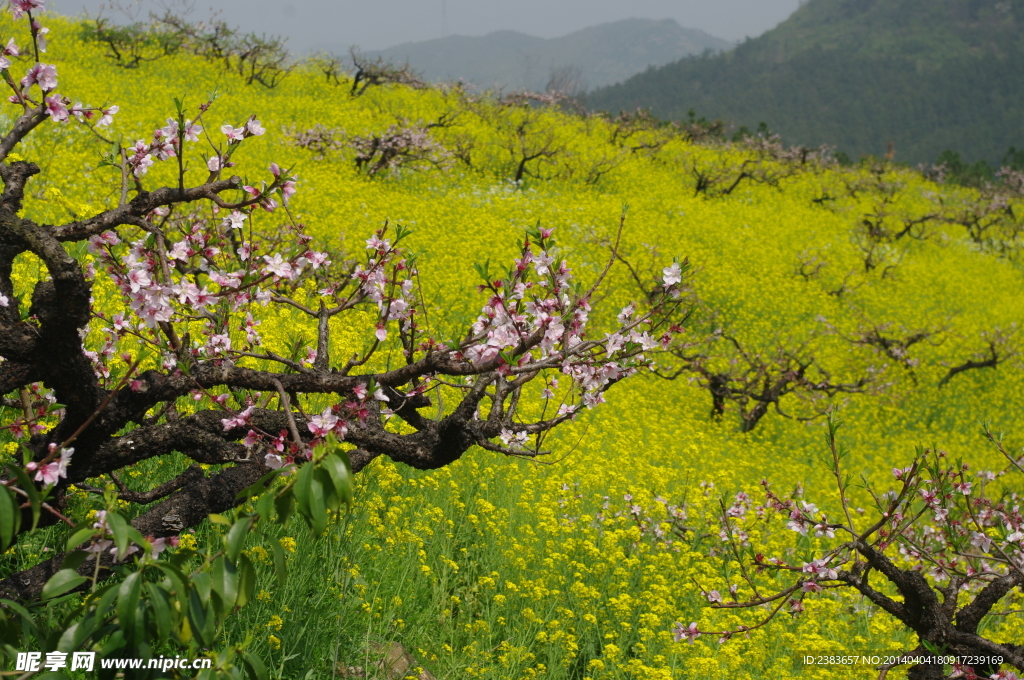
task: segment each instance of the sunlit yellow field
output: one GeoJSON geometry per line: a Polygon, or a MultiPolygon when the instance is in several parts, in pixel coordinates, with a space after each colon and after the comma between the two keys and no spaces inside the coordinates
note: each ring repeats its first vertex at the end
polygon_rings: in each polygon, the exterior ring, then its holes
{"type": "MultiPolygon", "coordinates": [[[[754,152],[742,146],[694,144],[668,127],[644,129],[624,143],[615,138],[615,123],[550,107],[500,106],[487,99],[470,102],[457,90],[378,86],[355,98],[311,66],[301,66],[273,90],[250,84],[197,57],[180,55],[122,70],[105,58],[99,46],[79,41],[76,25],[52,17],[51,59],[59,65],[63,88],[88,105],[119,104],[122,110],[108,134],[128,145],[166,122],[176,96],[192,106],[214,97],[206,122],[210,131],[256,114],[268,131],[237,154],[238,172],[260,177],[271,160],[294,170],[301,182],[291,208],[317,239],[357,253],[372,230],[387,222],[410,226],[431,325],[451,336],[470,322],[481,306],[473,262],[510,260],[527,226],[553,227],[562,253],[586,282],[604,267],[621,213],[627,214],[621,254],[638,275],[617,263],[600,309],[612,314],[650,286],[673,256],[690,258],[694,294],[704,303],[687,332],[696,344],[719,328],[752,353],[770,354],[783,349],[813,357],[837,383],[874,375],[872,390],[836,397],[851,453],[846,469],[885,490],[918,446],[937,446],[985,471],[1005,464],[979,436],[985,421],[1019,439],[1024,376],[1018,359],[957,375],[938,388],[950,368],[985,350],[986,340],[999,332],[1013,341],[1024,312],[1021,260],[975,244],[955,225],[935,224],[926,238],[892,239],[866,255],[864,216],[881,212],[893,225],[970,197],[970,190],[934,184],[908,169],[808,165],[766,184],[747,180],[726,196],[695,191],[696,174],[734,169],[754,152]],[[294,143],[295,134],[321,125],[339,137],[379,133],[396,124],[436,122],[447,114],[450,123],[431,132],[440,145],[468,156],[368,177],[345,148],[318,155],[294,143]],[[894,338],[930,331],[903,362],[857,339],[871,329],[894,338]],[[524,137],[556,151],[516,184],[514,150],[524,137]]],[[[701,590],[729,589],[741,567],[718,536],[719,503],[745,491],[760,504],[762,478],[786,493],[800,484],[806,499],[835,511],[834,482],[821,461],[824,431],[819,406],[789,394],[749,432],[742,432],[735,403],[713,420],[711,394],[686,374],[671,380],[648,375],[612,388],[607,402],[552,435],[553,455],[538,464],[477,450],[443,470],[423,473],[379,459],[359,476],[355,507],[325,539],[312,540],[297,522],[289,533],[252,542],[248,551],[262,573],[257,600],[239,612],[228,634],[245,638],[287,678],[330,678],[350,667],[372,668],[374,643],[398,641],[438,678],[641,680],[878,677],[872,666],[804,666],[804,655],[883,654],[910,649],[917,643],[894,620],[847,591],[807,598],[801,614],[780,613],[770,624],[722,643],[708,634],[689,644],[672,639],[676,621],[719,631],[759,623],[765,610],[711,611],[701,590]],[[293,578],[279,587],[268,554],[270,540],[281,540],[287,551],[293,578]],[[675,526],[670,521],[670,505],[686,513],[675,526]]],[[[17,151],[42,167],[25,214],[43,223],[89,214],[117,202],[117,172],[99,162],[110,146],[76,126],[47,125],[17,151]]],[[[806,555],[829,539],[800,537],[773,519],[750,528],[750,545],[774,554],[806,555]]],[[[280,314],[262,319],[265,343],[275,351],[312,342],[312,332],[280,314]]],[[[992,617],[986,628],[1000,638],[1021,640],[1024,620],[1017,614],[992,617]]],[[[14,559],[26,566],[40,557],[42,545],[19,546],[14,559]]],[[[725,371],[736,357],[721,340],[711,365],[725,371]]],[[[153,167],[146,186],[172,181],[172,168],[153,167]]],[[[371,328],[337,328],[354,346],[371,328]]],[[[276,229],[279,213],[257,215],[258,228],[276,229]]],[[[27,287],[36,270],[25,260],[20,273],[27,287]]],[[[160,476],[162,463],[153,462],[145,474],[160,476]]],[[[855,488],[855,499],[867,508],[867,493],[855,488]]],[[[196,159],[195,182],[207,176],[196,159]]],[[[670,374],[674,357],[661,361],[670,374]]]]}

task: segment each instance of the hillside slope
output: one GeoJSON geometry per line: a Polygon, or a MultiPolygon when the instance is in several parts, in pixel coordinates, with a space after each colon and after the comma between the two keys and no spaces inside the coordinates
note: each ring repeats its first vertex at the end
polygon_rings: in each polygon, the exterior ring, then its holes
{"type": "MultiPolygon", "coordinates": [[[[586,287],[613,261],[588,322],[607,329],[625,305],[654,291],[673,257],[693,263],[687,283],[703,308],[687,322],[679,355],[652,350],[665,372],[686,368],[674,381],[637,376],[614,386],[605,405],[580,411],[541,445],[555,455],[529,460],[479,448],[439,470],[420,470],[380,457],[358,475],[354,507],[318,539],[297,518],[284,532],[252,530],[245,549],[258,579],[253,598],[230,619],[226,639],[275,664],[275,676],[324,678],[375,672],[368,642],[398,643],[438,678],[562,680],[725,678],[736,680],[824,680],[851,676],[832,665],[803,664],[804,655],[831,655],[845,639],[864,650],[913,650],[915,642],[896,619],[849,589],[803,590],[763,628],[764,612],[711,608],[708,595],[736,584],[739,598],[806,579],[804,571],[739,574],[731,555],[759,549],[797,564],[826,551],[838,556],[844,533],[787,529],[789,514],[765,513],[764,478],[788,501],[820,504],[822,516],[842,517],[819,414],[832,403],[841,407],[843,470],[849,472],[857,528],[879,520],[861,476],[882,493],[894,487],[893,469],[910,465],[919,446],[933,446],[971,464],[977,499],[1006,461],[978,432],[985,421],[1019,450],[1024,390],[1019,322],[1024,316],[1024,196],[1003,203],[974,189],[939,184],[893,164],[839,168],[769,144],[695,143],[688,132],[635,117],[606,121],[520,100],[471,97],[460,89],[375,85],[354,96],[350,79],[327,80],[315,63],[301,64],[271,89],[252,82],[217,60],[186,53],[119,68],[72,23],[49,15],[49,60],[57,65],[62,95],[120,111],[101,137],[76,122],[45,122],[16,152],[41,167],[25,197],[24,217],[42,226],[85,219],[122,202],[122,174],[108,162],[112,138],[125,148],[150,139],[183,99],[186,117],[218,93],[201,120],[204,134],[127,186],[129,195],[174,184],[182,167],[187,187],[206,180],[211,156],[221,156],[228,135],[256,114],[267,134],[250,136],[231,156],[239,176],[256,185],[279,167],[300,176],[288,210],[254,208],[238,237],[226,210],[202,207],[180,215],[195,225],[153,227],[179,242],[218,224],[217,240],[186,251],[188,273],[203,285],[216,270],[199,268],[215,246],[250,276],[272,264],[270,252],[234,247],[304,229],[350,278],[373,255],[364,239],[386,224],[409,227],[427,348],[436,340],[457,347],[492,296],[477,286],[514,264],[527,229],[555,229],[555,254],[586,287]],[[378,174],[356,158],[384,142],[411,152],[378,174]],[[730,640],[709,633],[689,644],[677,632],[686,621],[710,632],[749,626],[730,640]],[[772,406],[755,429],[740,429],[754,402],[772,406]],[[720,534],[738,515],[746,516],[741,532],[720,534]],[[627,204],[625,228],[617,242],[617,225],[627,204]]],[[[320,331],[297,305],[253,302],[233,312],[229,282],[209,285],[222,298],[183,337],[201,347],[214,321],[240,349],[257,326],[261,351],[300,359],[320,331]]],[[[101,316],[89,320],[88,351],[162,372],[163,348],[135,324],[118,333],[114,313],[125,305],[119,284],[98,265],[92,291],[101,316]]],[[[337,371],[358,353],[379,348],[365,367],[378,373],[407,361],[396,319],[384,341],[368,334],[387,307],[368,306],[366,316],[328,326],[337,371]]],[[[56,526],[0,559],[0,578],[64,549],[76,528],[56,526]]],[[[162,485],[192,464],[184,452],[145,459],[126,481],[134,491],[162,485]]],[[[1013,600],[993,609],[980,630],[999,640],[1024,640],[1024,618],[1013,600]]],[[[427,418],[449,414],[467,386],[433,379],[427,418]]],[[[67,515],[84,526],[113,499],[77,491],[67,515]]],[[[16,295],[28,303],[42,274],[38,261],[19,255],[16,295]]],[[[223,545],[224,527],[211,522],[182,537],[181,547],[223,545]]],[[[221,404],[196,389],[180,396],[178,421],[221,404]]],[[[123,227],[113,262],[133,261],[131,241],[148,239],[145,230],[123,227]]],[[[338,394],[295,398],[305,413],[321,413],[346,398],[338,394]]],[[[333,293],[311,284],[296,302],[312,310],[333,293]]],[[[10,428],[0,428],[0,453],[12,460],[19,450],[10,428]]],[[[401,414],[380,422],[379,437],[406,431],[401,414]]],[[[545,398],[523,390],[523,404],[550,414],[545,398]]],[[[13,32],[9,13],[0,13],[0,26],[24,46],[27,31],[13,32]]],[[[24,56],[12,58],[12,78],[28,70],[24,56]]],[[[564,375],[550,409],[576,381],[564,375]]],[[[259,366],[257,357],[237,355],[237,367],[259,366]]],[[[255,393],[224,396],[232,406],[255,393]]],[[[268,391],[248,403],[271,403],[268,391]]]]}
{"type": "Polygon", "coordinates": [[[701,115],[754,127],[763,120],[789,143],[835,145],[852,156],[883,153],[891,140],[899,160],[914,162],[933,160],[943,149],[954,148],[969,157],[997,162],[1010,145],[1019,145],[1024,125],[1024,48],[1022,42],[1023,0],[811,0],[775,29],[724,54],[686,59],[642,73],[621,84],[592,92],[589,104],[598,109],[615,110],[648,107],[658,116],[679,118],[692,108],[701,115]]]}
{"type": "Polygon", "coordinates": [[[544,39],[512,31],[499,31],[481,37],[451,36],[440,39],[404,44],[370,54],[401,62],[407,61],[429,80],[436,81],[464,79],[482,87],[501,86],[539,90],[544,88],[553,70],[576,66],[587,87],[600,87],[622,81],[652,65],[663,65],[693,54],[728,49],[732,44],[695,29],[683,28],[673,20],[628,19],[591,27],[558,38],[544,39]]]}

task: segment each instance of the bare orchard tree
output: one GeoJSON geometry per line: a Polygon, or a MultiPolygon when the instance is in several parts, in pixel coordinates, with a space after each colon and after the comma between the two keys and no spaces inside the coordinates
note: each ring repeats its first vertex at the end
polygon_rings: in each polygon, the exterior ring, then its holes
{"type": "Polygon", "coordinates": [[[370,176],[375,176],[386,171],[397,175],[401,168],[433,167],[445,169],[451,166],[452,154],[432,135],[431,130],[451,126],[453,116],[444,113],[436,121],[426,124],[401,120],[381,133],[372,133],[365,135],[353,135],[349,140],[349,144],[355,152],[355,162],[357,170],[364,171],[370,176]]]}
{"type": "MultiPolygon", "coordinates": [[[[262,493],[275,474],[290,474],[299,512],[321,529],[327,513],[310,510],[342,495],[344,471],[334,459],[335,441],[344,441],[355,473],[379,456],[420,469],[435,469],[456,461],[474,446],[513,457],[543,458],[547,433],[603,400],[606,389],[649,366],[651,350],[668,343],[686,301],[679,295],[680,265],[672,265],[657,300],[621,315],[618,326],[592,330],[589,306],[613,262],[589,285],[577,284],[546,229],[529,231],[514,262],[497,272],[480,267],[482,313],[458,336],[441,337],[424,325],[414,262],[403,248],[409,231],[384,225],[368,239],[362,256],[318,249],[288,208],[297,180],[275,163],[255,187],[226,172],[237,149],[265,131],[256,115],[201,139],[209,102],[191,113],[180,104],[165,126],[107,159],[121,183],[118,204],[90,217],[62,224],[42,224],[21,216],[26,190],[41,168],[31,161],[8,159],[16,146],[42,124],[108,126],[117,107],[86,108],[59,94],[56,67],[36,62],[13,92],[23,111],[0,141],[0,378],[0,427],[19,442],[19,453],[0,470],[0,553],[43,526],[65,523],[76,530],[67,549],[86,544],[74,560],[61,554],[0,581],[1,596],[24,604],[80,585],[88,573],[94,590],[132,542],[146,554],[174,541],[183,532],[262,493]],[[130,525],[112,510],[93,526],[78,527],[66,508],[72,487],[139,508],[130,525]],[[167,479],[146,479],[142,489],[129,486],[130,471],[145,461],[180,454],[197,464],[223,466],[209,475],[193,464],[167,479]],[[260,328],[268,308],[278,308],[299,333],[305,328],[310,345],[264,342],[260,328]],[[337,328],[366,330],[355,348],[337,346],[337,328]],[[19,269],[18,260],[28,253],[38,258],[44,271],[36,277],[19,269]],[[161,162],[171,185],[148,186],[149,169],[161,162]],[[450,408],[423,412],[442,391],[450,408]],[[103,277],[111,280],[115,294],[101,294],[103,277]],[[203,176],[194,180],[198,155],[203,176]],[[396,365],[380,355],[401,356],[396,365]]],[[[238,539],[223,553],[212,548],[207,566],[226,556],[245,569],[238,539]]],[[[262,511],[247,517],[236,538],[275,507],[269,500],[262,511]]],[[[97,636],[114,614],[91,611],[97,636]]],[[[16,18],[38,6],[37,0],[14,2],[16,18]]],[[[189,578],[165,586],[181,598],[189,578]]],[[[278,495],[277,512],[284,522],[291,506],[278,495]]],[[[148,620],[186,615],[161,609],[148,620]]],[[[237,600],[217,599],[229,615],[237,600]]]]}
{"type": "Polygon", "coordinates": [[[815,356],[814,345],[820,334],[811,331],[802,341],[778,339],[771,343],[753,342],[726,328],[714,312],[667,267],[655,278],[657,250],[649,246],[643,265],[632,262],[613,244],[593,239],[611,248],[613,258],[623,264],[636,287],[651,302],[664,294],[664,285],[683,286],[692,301],[691,314],[704,318],[689,320],[687,333],[679,333],[675,341],[666,345],[654,371],[657,376],[669,380],[686,379],[707,391],[711,399],[710,418],[718,420],[734,408],[738,412],[740,431],[751,432],[772,409],[781,416],[806,422],[826,415],[840,395],[877,392],[885,387],[880,380],[881,371],[869,366],[851,376],[837,377],[838,369],[828,367],[815,356]],[[789,403],[784,409],[783,399],[789,403]]]}
{"type": "Polygon", "coordinates": [[[346,147],[345,132],[339,128],[331,128],[319,123],[310,128],[302,130],[294,126],[285,130],[285,134],[294,146],[312,152],[315,160],[323,160],[329,155],[346,147]]]}
{"type": "Polygon", "coordinates": [[[888,323],[872,323],[866,322],[853,334],[846,334],[825,320],[826,327],[852,345],[870,348],[875,355],[891,362],[907,371],[916,385],[917,379],[915,372],[921,361],[911,353],[911,348],[924,343],[934,346],[942,345],[947,329],[939,327],[908,330],[900,324],[888,323]]]}
{"type": "Polygon", "coordinates": [[[614,118],[608,116],[611,131],[609,142],[614,145],[627,149],[632,153],[643,152],[653,156],[666,144],[681,133],[679,124],[673,122],[662,124],[647,111],[642,109],[638,109],[634,112],[622,112],[614,118]]]}
{"type": "Polygon", "coordinates": [[[245,80],[246,84],[258,83],[268,88],[276,87],[296,66],[288,51],[285,39],[275,36],[258,35],[254,33],[243,34],[222,20],[213,19],[209,22],[193,23],[186,20],[182,14],[176,14],[167,8],[162,16],[153,16],[151,31],[158,35],[168,32],[181,38],[186,49],[211,61],[222,63],[225,69],[235,72],[245,80]]]}
{"type": "MultiPolygon", "coordinates": [[[[369,87],[390,84],[404,85],[419,89],[427,86],[408,64],[397,66],[380,57],[370,58],[359,52],[355,47],[349,51],[353,69],[350,94],[356,96],[364,94],[369,87]]],[[[321,68],[329,82],[333,80],[334,84],[341,84],[339,77],[339,61],[335,58],[321,58],[321,68]]]]}
{"type": "Polygon", "coordinates": [[[582,69],[577,65],[565,65],[558,67],[552,66],[549,77],[544,89],[545,93],[561,95],[565,100],[565,106],[580,111],[588,88],[582,69]]]}
{"type": "Polygon", "coordinates": [[[125,25],[116,24],[101,15],[84,25],[82,33],[84,38],[103,44],[106,49],[106,56],[114,61],[117,65],[127,69],[138,68],[141,64],[175,54],[182,46],[185,38],[175,32],[166,30],[154,30],[151,26],[137,22],[125,25]]]}
{"type": "MultiPolygon", "coordinates": [[[[728,196],[746,183],[778,187],[783,180],[801,173],[819,171],[835,164],[830,147],[824,146],[816,148],[796,147],[785,147],[776,135],[764,136],[743,136],[738,143],[743,152],[742,157],[724,154],[712,161],[696,158],[688,161],[689,170],[694,180],[694,196],[702,195],[708,199],[728,196]]],[[[687,134],[694,134],[688,129],[687,134]]]]}
{"type": "Polygon", "coordinates": [[[836,437],[840,422],[830,413],[824,459],[835,482],[834,513],[827,513],[797,492],[779,495],[766,481],[762,482],[764,501],[759,504],[743,491],[728,508],[721,502],[719,542],[715,549],[719,559],[736,560],[741,565],[737,579],[729,588],[713,583],[701,584],[712,609],[759,611],[747,624],[716,630],[707,625],[676,623],[676,640],[712,635],[724,643],[733,636],[769,625],[778,614],[802,615],[805,600],[839,589],[853,589],[880,614],[893,617],[917,637],[918,643],[913,649],[886,651],[892,662],[878,667],[880,680],[895,666],[910,665],[907,675],[911,680],[1017,678],[1008,668],[1024,671],[1024,648],[1018,639],[1006,639],[986,630],[987,618],[1019,614],[1018,603],[1024,586],[1024,519],[1019,511],[1017,492],[1024,460],[1010,453],[999,437],[988,431],[987,437],[1009,464],[1003,471],[972,471],[968,465],[939,450],[919,450],[909,466],[893,469],[889,489],[880,488],[862,479],[862,494],[842,466],[848,452],[836,437]],[[751,538],[754,526],[761,535],[778,530],[780,524],[800,535],[801,547],[770,555],[751,538]],[[868,505],[868,509],[854,507],[857,495],[868,505]]]}
{"type": "Polygon", "coordinates": [[[997,174],[998,182],[984,184],[976,194],[972,189],[942,200],[942,216],[945,223],[962,228],[970,241],[979,249],[1006,257],[1014,257],[1019,250],[1024,239],[1024,214],[1020,202],[1024,195],[1024,173],[1008,168],[1002,168],[997,174]]]}
{"type": "Polygon", "coordinates": [[[106,56],[123,68],[134,69],[144,63],[172,55],[182,50],[221,64],[229,71],[237,73],[248,84],[258,83],[272,89],[285,78],[295,65],[281,37],[251,34],[243,34],[222,20],[195,23],[186,18],[195,6],[186,0],[161,4],[164,11],[159,15],[150,13],[149,21],[138,21],[139,3],[124,3],[114,0],[102,9],[111,9],[127,18],[128,23],[116,23],[101,15],[83,26],[82,38],[105,45],[106,56]]]}
{"type": "Polygon", "coordinates": [[[1019,342],[1019,329],[1016,324],[1012,324],[1007,330],[997,328],[981,333],[981,340],[985,346],[983,350],[975,351],[971,357],[961,363],[945,364],[948,368],[948,373],[938,382],[938,387],[942,388],[958,375],[967,371],[986,368],[995,369],[1001,364],[1014,360],[1019,364],[1020,353],[1019,342]]]}
{"type": "Polygon", "coordinates": [[[836,380],[831,373],[812,353],[810,339],[798,346],[789,346],[779,343],[769,348],[754,348],[734,335],[720,328],[694,343],[677,343],[669,349],[676,359],[673,369],[659,371],[660,376],[671,379],[687,376],[708,392],[712,401],[711,418],[719,419],[726,412],[728,403],[735,405],[739,415],[740,431],[751,432],[772,408],[783,417],[808,420],[825,416],[837,395],[867,392],[873,387],[872,380],[875,376],[870,372],[852,381],[836,380]],[[784,410],[781,401],[789,395],[796,411],[784,410]]]}

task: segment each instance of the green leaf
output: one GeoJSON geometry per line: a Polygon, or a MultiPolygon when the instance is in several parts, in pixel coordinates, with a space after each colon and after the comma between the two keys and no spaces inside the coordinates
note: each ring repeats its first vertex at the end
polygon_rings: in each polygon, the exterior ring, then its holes
{"type": "Polygon", "coordinates": [[[226,538],[227,556],[231,561],[235,561],[243,548],[252,522],[251,518],[245,517],[235,522],[230,529],[226,538]]]}
{"type": "Polygon", "coordinates": [[[212,584],[212,580],[210,574],[205,571],[204,571],[193,574],[191,578],[192,584],[194,588],[198,592],[203,602],[209,600],[212,584]]]}
{"type": "Polygon", "coordinates": [[[21,605],[8,599],[0,599],[0,604],[16,612],[21,616],[23,625],[27,626],[32,632],[34,634],[38,635],[38,628],[31,613],[21,605]]]}
{"type": "Polygon", "coordinates": [[[121,558],[126,554],[131,538],[129,534],[129,528],[130,526],[124,517],[114,512],[107,512],[105,517],[108,526],[113,536],[114,543],[118,553],[118,557],[121,558]]]}
{"type": "Polygon", "coordinates": [[[242,653],[242,660],[250,672],[250,676],[256,680],[269,680],[269,675],[266,666],[260,658],[250,652],[246,651],[242,653]]]}
{"type": "Polygon", "coordinates": [[[311,464],[306,464],[301,466],[299,471],[297,480],[294,487],[294,491],[299,513],[309,521],[311,517],[310,502],[311,489],[313,484],[315,467],[311,464]]]}
{"type": "Polygon", "coordinates": [[[315,474],[316,480],[321,487],[327,508],[332,511],[337,512],[340,507],[340,500],[338,497],[333,480],[327,471],[323,467],[318,465],[315,474]]]}
{"type": "Polygon", "coordinates": [[[226,617],[234,608],[238,593],[238,582],[237,571],[234,563],[223,556],[217,558],[213,565],[212,572],[212,586],[215,592],[222,598],[224,610],[220,614],[226,617]]]}
{"type": "Polygon", "coordinates": [[[21,512],[11,491],[5,485],[0,485],[0,553],[4,552],[14,543],[14,539],[20,527],[21,517],[21,512]]]}
{"type": "Polygon", "coordinates": [[[264,492],[260,497],[256,504],[256,511],[259,516],[260,521],[264,521],[269,522],[273,520],[274,504],[275,497],[273,493],[268,492],[264,492]]]}
{"type": "Polygon", "coordinates": [[[69,652],[77,650],[81,648],[83,642],[91,636],[98,629],[105,624],[105,618],[96,615],[95,610],[91,610],[78,622],[66,630],[62,635],[58,644],[58,650],[64,652],[69,652]]]}
{"type": "Polygon", "coordinates": [[[95,534],[97,530],[90,526],[79,529],[73,533],[71,537],[67,540],[65,551],[70,551],[78,547],[95,534]]]}
{"type": "Polygon", "coordinates": [[[137,529],[129,524],[128,527],[128,533],[129,541],[141,547],[145,544],[149,542],[137,529]]]}
{"type": "Polygon", "coordinates": [[[311,528],[316,536],[322,535],[326,530],[328,518],[327,511],[327,503],[324,497],[324,488],[320,481],[314,479],[311,485],[310,502],[310,511],[311,515],[309,519],[311,528]]]}
{"type": "Polygon", "coordinates": [[[189,548],[184,548],[179,546],[179,548],[171,555],[169,560],[165,563],[172,564],[175,568],[180,569],[184,567],[190,560],[199,554],[196,550],[189,548]]]}
{"type": "Polygon", "coordinates": [[[107,638],[102,648],[97,651],[97,657],[102,658],[112,655],[115,651],[124,647],[125,643],[123,632],[116,628],[107,638]]]}
{"type": "Polygon", "coordinates": [[[208,516],[209,522],[216,524],[220,524],[230,526],[231,522],[224,515],[220,514],[213,513],[208,516]]]}
{"type": "Polygon", "coordinates": [[[251,598],[256,586],[258,579],[255,569],[251,561],[245,554],[239,556],[237,565],[238,569],[238,596],[236,602],[236,607],[243,607],[251,598]]]}
{"type": "Polygon", "coordinates": [[[41,512],[41,498],[35,485],[24,470],[20,466],[14,465],[9,465],[7,469],[11,469],[18,479],[21,488],[28,495],[33,518],[31,530],[35,530],[38,524],[41,512]]]}
{"type": "Polygon", "coordinates": [[[214,622],[213,624],[215,629],[217,621],[222,621],[227,612],[230,612],[231,608],[230,604],[226,604],[222,596],[216,590],[212,590],[209,598],[206,602],[206,613],[209,619],[214,622]]]}
{"type": "Polygon", "coordinates": [[[174,627],[174,617],[168,599],[166,591],[153,583],[145,583],[145,589],[148,595],[148,601],[153,611],[153,618],[156,625],[157,633],[157,638],[156,642],[160,643],[168,639],[174,627]]]}
{"type": "Polygon", "coordinates": [[[117,584],[110,584],[99,589],[93,596],[100,598],[95,607],[96,614],[102,618],[106,616],[114,602],[118,594],[117,584]]]}
{"type": "Polygon", "coordinates": [[[66,553],[66,554],[61,564],[61,569],[72,569],[77,570],[82,563],[91,555],[85,551],[78,550],[66,553]]]}
{"type": "Polygon", "coordinates": [[[42,590],[41,599],[49,599],[66,592],[89,580],[72,569],[62,569],[55,574],[47,581],[42,590]]]}
{"type": "Polygon", "coordinates": [[[340,501],[351,507],[352,500],[352,477],[347,452],[336,450],[324,457],[321,464],[330,476],[334,487],[335,492],[340,501]]]}
{"type": "Polygon", "coordinates": [[[128,634],[134,627],[137,607],[142,585],[141,572],[133,572],[119,585],[116,610],[121,630],[128,634]]]}
{"type": "Polygon", "coordinates": [[[259,496],[266,493],[267,487],[274,478],[281,474],[281,470],[271,470],[265,474],[255,483],[245,487],[234,499],[240,503],[255,496],[259,496]]]}
{"type": "Polygon", "coordinates": [[[275,570],[277,578],[278,584],[282,586],[287,582],[287,565],[284,550],[276,540],[272,544],[274,555],[275,570]]]}
{"type": "Polygon", "coordinates": [[[159,562],[155,565],[165,574],[172,585],[172,592],[177,602],[185,602],[184,596],[188,589],[185,585],[188,579],[177,567],[164,562],[159,562]]]}
{"type": "Polygon", "coordinates": [[[277,523],[283,526],[286,524],[294,509],[295,501],[294,491],[288,490],[275,499],[275,506],[278,516],[277,523]]]}
{"type": "Polygon", "coordinates": [[[477,272],[487,285],[491,284],[490,266],[490,258],[484,264],[474,263],[474,267],[477,272]]]}
{"type": "Polygon", "coordinates": [[[189,608],[188,617],[192,634],[197,640],[201,646],[208,647],[212,645],[214,628],[212,617],[208,616],[199,593],[196,589],[189,590],[189,608]]]}
{"type": "Polygon", "coordinates": [[[57,650],[63,652],[68,653],[79,649],[82,643],[91,631],[90,626],[84,622],[78,623],[74,623],[63,632],[57,644],[57,650]]]}

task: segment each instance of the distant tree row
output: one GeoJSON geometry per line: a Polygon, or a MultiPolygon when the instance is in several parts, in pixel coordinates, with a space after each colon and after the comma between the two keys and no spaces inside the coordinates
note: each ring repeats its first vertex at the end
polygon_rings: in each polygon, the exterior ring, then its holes
{"type": "Polygon", "coordinates": [[[995,164],[1013,141],[1007,133],[1020,127],[1019,111],[1024,107],[1024,51],[1014,43],[1006,43],[995,53],[942,61],[898,55],[859,55],[831,49],[809,48],[780,62],[741,47],[729,53],[688,58],[637,75],[621,83],[587,93],[588,107],[613,112],[644,107],[660,118],[684,119],[688,110],[751,127],[763,120],[789,144],[834,145],[856,158],[863,154],[885,154],[888,143],[893,141],[897,160],[914,163],[930,161],[948,147],[995,164]]]}

